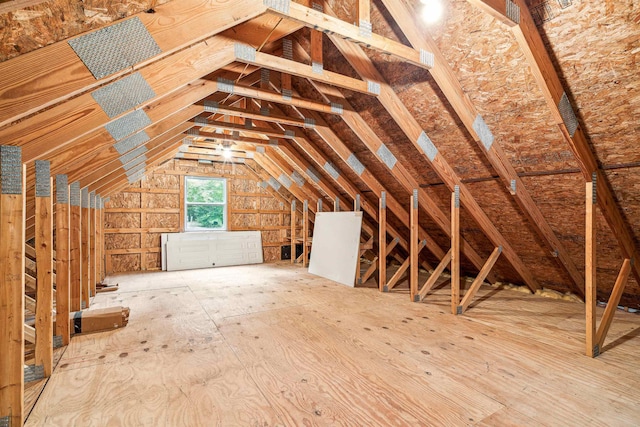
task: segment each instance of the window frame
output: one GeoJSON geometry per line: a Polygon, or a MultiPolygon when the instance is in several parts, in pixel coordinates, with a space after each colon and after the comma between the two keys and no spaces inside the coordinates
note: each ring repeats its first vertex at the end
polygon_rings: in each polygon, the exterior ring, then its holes
{"type": "Polygon", "coordinates": [[[202,176],[192,175],[185,175],[183,189],[184,193],[183,204],[183,213],[184,217],[183,228],[184,232],[205,232],[226,231],[229,229],[228,224],[228,182],[227,178],[219,177],[202,176]],[[189,227],[188,207],[191,205],[218,206],[223,206],[223,227],[217,228],[204,228],[204,227],[195,229],[189,227]],[[199,180],[220,181],[223,185],[223,202],[188,202],[188,188],[190,179],[199,180]]]}

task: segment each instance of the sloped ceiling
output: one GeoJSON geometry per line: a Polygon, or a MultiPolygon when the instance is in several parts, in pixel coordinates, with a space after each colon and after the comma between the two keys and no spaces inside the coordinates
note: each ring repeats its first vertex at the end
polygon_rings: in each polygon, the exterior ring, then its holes
{"type": "MultiPolygon", "coordinates": [[[[398,25],[380,0],[371,3],[372,32],[410,46],[401,28],[415,24],[432,38],[474,109],[483,117],[498,146],[577,270],[585,271],[585,176],[580,163],[559,127],[520,43],[509,27],[476,5],[478,1],[447,0],[444,19],[425,29],[419,20],[398,25]]],[[[538,30],[601,171],[616,202],[612,209],[619,213],[636,249],[640,246],[640,151],[636,148],[640,126],[640,77],[637,63],[640,58],[640,5],[637,1],[531,0],[526,3],[538,30]]],[[[415,120],[503,238],[508,242],[540,286],[562,291],[576,291],[576,285],[563,262],[510,191],[509,182],[501,176],[429,72],[390,55],[364,47],[365,52],[415,120]]],[[[163,19],[163,2],[73,2],[56,0],[1,14],[0,69],[30,51],[51,49],[47,46],[152,8],[163,19]]],[[[448,215],[452,187],[407,137],[407,124],[395,120],[376,97],[344,89],[342,95],[434,203],[448,215]]],[[[270,16],[227,30],[224,34],[278,56],[282,55],[281,36],[293,41],[296,60],[309,63],[310,30],[288,20],[270,16]]],[[[408,209],[410,192],[394,177],[340,115],[318,113],[329,129],[384,186],[388,193],[408,209]]],[[[301,128],[316,151],[317,156],[298,146],[291,155],[314,167],[324,183],[333,181],[317,161],[318,155],[331,162],[371,207],[378,205],[376,194],[316,130],[301,128]]],[[[602,214],[598,215],[598,275],[600,298],[605,299],[616,279],[623,257],[618,241],[602,214]]],[[[482,259],[487,259],[495,245],[463,201],[461,234],[482,259]]],[[[323,38],[323,68],[356,79],[360,77],[326,34],[323,38]]],[[[259,86],[260,76],[253,67],[235,63],[206,77],[213,82],[218,76],[259,86]]],[[[444,250],[450,246],[448,235],[424,210],[419,221],[424,231],[444,250]]],[[[292,89],[303,98],[326,104],[328,100],[306,78],[292,77],[292,89]]],[[[523,284],[524,280],[507,257],[501,256],[495,269],[497,279],[523,284]]],[[[355,1],[333,0],[325,5],[347,23],[356,22],[355,1]]],[[[200,106],[207,95],[200,80],[173,93],[176,98],[198,93],[193,102],[200,106]]],[[[634,306],[640,304],[640,286],[631,275],[622,303],[634,306]]],[[[46,115],[51,103],[17,119],[47,126],[46,115]]],[[[82,169],[68,156],[51,159],[70,173],[82,169]]],[[[4,144],[17,145],[11,122],[0,129],[4,144]]],[[[301,118],[290,106],[271,103],[272,114],[276,107],[291,118],[301,118]]],[[[241,107],[244,102],[240,96],[219,96],[216,100],[241,107]]],[[[84,151],[92,149],[85,135],[70,145],[84,151]]],[[[390,223],[409,237],[404,222],[391,216],[390,223]]],[[[331,184],[346,202],[353,198],[343,186],[331,184]]],[[[468,258],[462,263],[470,275],[479,270],[468,258]]],[[[14,92],[2,89],[3,104],[10,105],[14,92]]],[[[279,89],[280,73],[271,72],[271,82],[279,89]]],[[[326,188],[315,185],[316,191],[330,201],[326,188]]],[[[423,255],[434,266],[439,260],[432,254],[423,255]]],[[[187,123],[176,133],[180,138],[192,124],[187,123]]],[[[182,121],[188,121],[198,114],[186,112],[182,121]]],[[[291,167],[304,175],[305,169],[298,164],[291,167]]],[[[418,1],[408,6],[420,11],[418,1]]],[[[199,9],[194,6],[189,13],[197,14],[199,9]]]]}

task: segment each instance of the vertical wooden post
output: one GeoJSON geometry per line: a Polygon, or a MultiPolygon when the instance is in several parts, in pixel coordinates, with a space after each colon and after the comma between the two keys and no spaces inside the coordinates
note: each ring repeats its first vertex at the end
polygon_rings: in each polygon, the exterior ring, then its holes
{"type": "Polygon", "coordinates": [[[0,349],[0,422],[13,426],[22,426],[24,421],[24,293],[25,287],[24,278],[25,214],[25,193],[24,170],[22,163],[21,148],[16,146],[0,146],[0,349]]]}
{"type": "Polygon", "coordinates": [[[51,195],[52,183],[50,173],[50,162],[37,160],[35,164],[36,185],[35,192],[35,230],[36,270],[37,274],[36,287],[36,323],[35,364],[43,366],[45,378],[52,374],[53,358],[53,321],[52,317],[53,303],[53,205],[51,195]]]}
{"type": "Polygon", "coordinates": [[[95,242],[96,250],[96,283],[100,283],[103,279],[102,272],[103,270],[102,265],[103,261],[102,252],[102,228],[103,226],[101,218],[102,214],[102,199],[100,195],[96,195],[95,205],[96,209],[96,244],[95,242]]]}
{"type": "Polygon", "coordinates": [[[460,301],[460,226],[459,221],[460,199],[459,186],[456,185],[452,194],[451,207],[452,212],[451,215],[451,296],[451,309],[453,314],[458,314],[458,308],[460,301]]]}
{"type": "MultiPolygon", "coordinates": [[[[370,23],[370,0],[357,0],[357,13],[358,25],[362,28],[368,25],[369,31],[371,30],[370,23]]],[[[361,28],[361,33],[363,30],[361,28]]]]}
{"type": "Polygon", "coordinates": [[[308,243],[309,223],[308,206],[308,202],[309,201],[305,200],[303,206],[303,237],[302,235],[303,243],[303,266],[306,267],[308,266],[308,243]]]}
{"type": "Polygon", "coordinates": [[[411,301],[419,301],[419,296],[417,295],[418,289],[419,248],[418,247],[419,243],[418,228],[419,230],[418,217],[418,190],[414,189],[410,200],[411,204],[410,209],[410,273],[409,277],[410,295],[411,301]]]}
{"type": "MultiPolygon", "coordinates": [[[[356,268],[356,274],[355,285],[362,284],[362,264],[361,260],[363,255],[365,251],[363,250],[359,250],[356,268]]],[[[354,201],[354,212],[360,211],[360,195],[356,194],[354,201]]]]}
{"type": "Polygon", "coordinates": [[[586,355],[593,358],[599,354],[596,337],[596,308],[597,292],[596,269],[596,206],[597,202],[596,183],[596,172],[592,177],[592,181],[586,183],[586,209],[585,232],[585,313],[586,335],[586,355]]]}
{"type": "Polygon", "coordinates": [[[378,265],[379,278],[378,283],[379,287],[379,291],[384,292],[388,291],[386,284],[386,255],[387,257],[386,248],[386,192],[382,190],[379,202],[379,213],[378,217],[379,231],[378,239],[379,253],[378,259],[379,267],[378,265]]]}
{"type": "Polygon", "coordinates": [[[89,308],[90,302],[89,284],[90,270],[90,244],[89,233],[90,229],[89,216],[89,194],[87,186],[81,190],[81,245],[80,249],[81,259],[80,263],[81,279],[81,295],[83,308],[89,308]]]}
{"type": "Polygon", "coordinates": [[[56,334],[62,337],[62,341],[63,345],[68,345],[70,341],[69,321],[70,303],[69,260],[69,188],[67,175],[57,175],[56,178],[56,334]]]}
{"type": "Polygon", "coordinates": [[[340,210],[340,201],[338,196],[336,196],[334,203],[334,212],[339,212],[340,210]]]}
{"type": "Polygon", "coordinates": [[[97,274],[96,249],[97,236],[96,217],[96,197],[95,192],[90,192],[89,195],[89,252],[90,258],[89,279],[90,295],[95,297],[96,293],[97,274]]]}
{"type": "Polygon", "coordinates": [[[296,202],[294,199],[291,204],[291,259],[291,263],[294,264],[296,259],[296,202]]]}
{"type": "MultiPolygon", "coordinates": [[[[311,29],[310,34],[310,56],[314,72],[321,73],[323,68],[323,35],[321,31],[311,29]]],[[[313,9],[323,12],[323,0],[312,0],[311,5],[313,9]]]]}
{"type": "Polygon", "coordinates": [[[81,245],[80,226],[80,211],[81,199],[79,182],[76,181],[70,184],[69,190],[70,194],[69,200],[70,200],[69,255],[70,279],[70,311],[81,311],[81,266],[80,249],[81,245]]]}
{"type": "Polygon", "coordinates": [[[322,199],[318,199],[317,206],[317,212],[322,212],[323,208],[323,203],[322,199]]]}

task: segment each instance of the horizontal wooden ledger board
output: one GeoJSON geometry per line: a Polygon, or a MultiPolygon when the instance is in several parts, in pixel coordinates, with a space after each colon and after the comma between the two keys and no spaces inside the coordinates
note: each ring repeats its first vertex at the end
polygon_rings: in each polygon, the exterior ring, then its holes
{"type": "Polygon", "coordinates": [[[309,272],[351,287],[355,286],[356,271],[359,255],[359,246],[362,223],[362,212],[318,212],[316,215],[312,241],[311,256],[309,267],[309,272]]]}

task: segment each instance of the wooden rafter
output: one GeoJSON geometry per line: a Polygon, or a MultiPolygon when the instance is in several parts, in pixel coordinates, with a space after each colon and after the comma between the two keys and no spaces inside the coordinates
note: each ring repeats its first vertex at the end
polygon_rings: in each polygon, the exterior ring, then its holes
{"type": "Polygon", "coordinates": [[[328,36],[360,76],[377,81],[380,85],[380,95],[378,99],[416,148],[432,166],[434,170],[450,189],[457,185],[460,189],[460,197],[467,210],[475,220],[488,238],[497,246],[502,246],[506,257],[528,287],[533,291],[540,288],[526,265],[484,212],[472,195],[443,156],[436,151],[435,155],[428,154],[424,151],[419,142],[423,130],[376,68],[361,48],[336,36],[328,36]]]}
{"type": "MultiPolygon", "coordinates": [[[[424,27],[416,24],[416,11],[402,1],[382,0],[385,6],[411,44],[417,49],[425,49],[433,52],[436,59],[435,64],[429,71],[469,133],[507,186],[515,189],[513,196],[523,211],[529,218],[529,222],[538,233],[547,243],[571,277],[573,288],[579,295],[583,296],[584,277],[571,258],[565,247],[560,241],[533,199],[526,187],[507,157],[498,141],[494,141],[487,149],[474,125],[480,116],[472,101],[464,91],[460,82],[456,77],[452,69],[424,27]]],[[[501,8],[505,8],[506,1],[498,2],[501,8]]]]}
{"type": "MultiPolygon", "coordinates": [[[[638,259],[638,251],[628,224],[623,218],[615,198],[607,182],[606,176],[598,166],[598,162],[595,154],[590,147],[585,131],[578,121],[575,125],[575,130],[571,133],[560,112],[560,106],[563,96],[567,100],[562,104],[570,104],[560,78],[546,49],[533,19],[525,2],[521,0],[512,1],[519,9],[519,22],[515,22],[507,16],[504,3],[494,0],[467,0],[472,4],[487,12],[500,21],[510,27],[518,43],[526,58],[536,81],[541,89],[552,115],[562,134],[564,139],[569,145],[575,156],[586,181],[590,181],[593,173],[597,173],[597,202],[601,209],[603,215],[617,240],[625,258],[638,259]]],[[[636,280],[640,284],[640,270],[637,262],[633,264],[633,273],[636,280]]]]}
{"type": "MultiPolygon", "coordinates": [[[[342,119],[359,138],[366,147],[386,166],[378,152],[383,143],[377,135],[360,115],[354,112],[351,105],[341,92],[334,88],[324,85],[313,83],[314,86],[321,94],[334,102],[339,102],[348,107],[344,114],[342,115],[342,119]]],[[[418,189],[419,203],[425,210],[447,235],[450,235],[451,226],[446,214],[440,208],[435,200],[423,189],[419,185],[417,181],[412,175],[401,163],[397,163],[393,169],[387,168],[402,186],[409,192],[413,189],[418,189]]],[[[465,241],[463,245],[464,249],[464,253],[475,266],[479,269],[484,265],[480,256],[469,243],[465,241]]],[[[440,260],[444,255],[444,250],[436,254],[440,260]]]]}
{"type": "Polygon", "coordinates": [[[421,52],[412,48],[390,39],[381,36],[354,25],[348,23],[328,14],[291,2],[289,5],[289,10],[285,11],[269,8],[269,12],[288,18],[313,29],[318,29],[329,34],[334,34],[346,40],[363,45],[367,47],[378,51],[382,53],[390,55],[419,67],[427,69],[431,67],[432,61],[428,59],[428,52],[421,52]]]}
{"type": "MultiPolygon", "coordinates": [[[[65,40],[20,56],[12,60],[0,64],[0,127],[43,109],[87,91],[115,80],[131,70],[127,69],[109,76],[100,80],[96,80],[65,40]]],[[[168,63],[196,65],[198,50],[206,49],[207,45],[201,42],[228,28],[245,22],[262,14],[266,10],[261,0],[243,0],[232,3],[208,3],[204,5],[200,0],[185,0],[178,2],[172,2],[157,7],[154,14],[140,13],[136,15],[143,23],[160,48],[162,53],[151,59],[135,66],[134,70],[142,70],[151,62],[159,62],[169,56],[174,56],[168,63]],[[191,60],[183,62],[177,59],[182,56],[191,60]]],[[[173,70],[168,66],[163,73],[184,72],[191,67],[178,66],[173,70]]]]}
{"type": "MultiPolygon", "coordinates": [[[[302,109],[295,108],[301,116],[307,116],[312,118],[318,126],[315,126],[311,129],[319,135],[334,151],[344,161],[348,164],[350,156],[354,155],[324,121],[320,115],[316,113],[302,109]]],[[[410,219],[408,213],[396,199],[387,192],[387,205],[391,212],[408,228],[410,219]]],[[[371,172],[365,169],[359,176],[363,181],[374,193],[378,197],[380,197],[385,188],[371,172]]],[[[420,229],[420,239],[425,240],[427,246],[431,252],[438,257],[441,257],[444,253],[433,239],[422,229],[420,229]]],[[[375,208],[369,208],[365,206],[365,211],[372,211],[375,219],[375,208]]],[[[323,167],[328,163],[318,163],[323,167]]],[[[409,249],[403,242],[402,246],[409,249]]],[[[339,179],[343,174],[339,174],[339,179]]]]}
{"type": "MultiPolygon", "coordinates": [[[[297,62],[261,52],[255,52],[254,54],[243,56],[236,56],[235,59],[240,62],[296,76],[303,78],[309,78],[346,89],[370,95],[375,95],[370,86],[370,82],[363,81],[323,69],[319,72],[314,72],[312,66],[307,65],[297,62]]],[[[248,45],[246,48],[251,49],[248,45]]]]}

